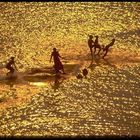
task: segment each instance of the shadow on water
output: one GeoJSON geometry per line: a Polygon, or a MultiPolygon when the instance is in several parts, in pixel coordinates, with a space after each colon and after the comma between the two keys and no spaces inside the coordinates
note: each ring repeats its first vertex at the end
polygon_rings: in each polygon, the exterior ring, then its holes
{"type": "Polygon", "coordinates": [[[13,87],[16,83],[17,85],[18,81],[17,78],[13,78],[9,79],[11,78],[6,78],[6,76],[2,76],[1,78],[0,76],[0,84],[5,84],[11,86],[9,87],[13,87]]]}
{"type": "MultiPolygon", "coordinates": [[[[55,72],[53,67],[45,67],[41,68],[32,68],[24,73],[32,75],[34,74],[41,73],[46,73],[55,74],[55,72]]],[[[73,68],[77,66],[79,64],[75,64],[71,63],[72,64],[64,64],[64,68],[67,73],[70,73],[73,69],[73,68]]]]}
{"type": "MultiPolygon", "coordinates": [[[[55,76],[55,72],[53,68],[54,67],[44,67],[42,68],[32,68],[29,70],[24,72],[20,72],[18,73],[18,77],[14,79],[15,78],[9,79],[11,78],[7,79],[6,76],[1,76],[0,79],[0,84],[4,84],[8,85],[12,87],[13,85],[22,84],[28,84],[28,82],[50,82],[54,81],[54,77],[57,84],[58,81],[56,81],[60,78],[56,77],[55,76]]],[[[79,64],[75,64],[71,63],[73,64],[64,64],[64,68],[66,73],[64,76],[63,74],[60,76],[67,78],[74,72],[75,67],[79,66],[77,65],[79,64]]]]}
{"type": "Polygon", "coordinates": [[[95,55],[91,61],[90,65],[87,67],[91,70],[93,70],[98,66],[103,67],[101,66],[106,65],[115,69],[118,70],[117,66],[116,65],[111,63],[107,58],[103,58],[99,55],[95,55]]]}
{"type": "Polygon", "coordinates": [[[111,64],[108,59],[104,58],[103,59],[106,65],[111,66],[109,67],[118,68],[113,64],[111,64]]]}
{"type": "Polygon", "coordinates": [[[95,69],[96,66],[100,66],[100,61],[101,59],[99,55],[95,55],[91,61],[90,65],[87,67],[91,69],[91,70],[95,69]],[[94,64],[94,62],[95,62],[95,63],[94,64]]]}

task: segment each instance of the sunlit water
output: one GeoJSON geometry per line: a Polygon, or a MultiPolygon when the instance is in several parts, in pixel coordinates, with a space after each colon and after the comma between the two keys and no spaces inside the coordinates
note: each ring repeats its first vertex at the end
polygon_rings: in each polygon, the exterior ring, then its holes
{"type": "Polygon", "coordinates": [[[140,3],[132,2],[93,2],[57,2],[36,2],[24,3],[0,2],[0,54],[1,64],[5,62],[10,56],[15,56],[17,66],[19,71],[18,79],[12,80],[4,80],[7,70],[1,67],[0,84],[0,135],[28,136],[71,136],[112,135],[140,135],[140,48],[139,42],[140,36],[140,24],[139,15],[140,3]],[[117,40],[105,59],[101,59],[96,56],[91,65],[91,58],[89,49],[87,45],[88,34],[99,35],[99,43],[108,45],[113,37],[117,40]],[[53,47],[56,47],[64,58],[62,61],[68,74],[57,81],[53,76],[46,75],[47,71],[47,67],[51,68],[54,63],[49,63],[50,55],[53,47]],[[89,72],[87,78],[77,79],[76,74],[86,67],[89,72]],[[38,68],[43,71],[28,75],[29,70],[38,68]]]}

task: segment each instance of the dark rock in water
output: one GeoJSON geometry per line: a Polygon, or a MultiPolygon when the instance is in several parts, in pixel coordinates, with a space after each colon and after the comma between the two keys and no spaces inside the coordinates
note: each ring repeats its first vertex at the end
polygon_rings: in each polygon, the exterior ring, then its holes
{"type": "Polygon", "coordinates": [[[88,73],[88,70],[86,68],[82,70],[84,76],[86,77],[88,73]]]}
{"type": "Polygon", "coordinates": [[[78,74],[76,77],[78,78],[76,79],[82,79],[83,78],[82,74],[78,74]]]}

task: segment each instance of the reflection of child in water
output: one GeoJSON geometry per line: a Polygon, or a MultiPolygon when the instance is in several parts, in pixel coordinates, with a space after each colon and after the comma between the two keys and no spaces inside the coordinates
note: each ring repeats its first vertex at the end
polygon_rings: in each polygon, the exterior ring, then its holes
{"type": "Polygon", "coordinates": [[[14,57],[11,57],[9,61],[6,65],[6,67],[9,71],[10,70],[7,74],[8,75],[9,74],[13,74],[16,68],[17,71],[17,68],[15,64],[14,57]]]}
{"type": "Polygon", "coordinates": [[[51,85],[55,92],[57,89],[58,89],[63,82],[64,81],[64,77],[63,79],[60,75],[56,75],[54,80],[54,84],[52,85],[51,83],[51,85]],[[62,78],[62,79],[61,80],[61,78],[62,78]]]}
{"type": "Polygon", "coordinates": [[[60,56],[61,57],[57,50],[55,49],[57,48],[53,48],[53,51],[51,55],[50,61],[50,63],[53,56],[54,66],[56,74],[57,73],[59,73],[61,69],[63,73],[65,73],[64,70],[62,63],[60,60],[60,56]]]}

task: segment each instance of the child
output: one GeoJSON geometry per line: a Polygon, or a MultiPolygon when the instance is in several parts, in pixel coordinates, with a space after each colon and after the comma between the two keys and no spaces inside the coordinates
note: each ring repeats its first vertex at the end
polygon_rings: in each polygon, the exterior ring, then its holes
{"type": "Polygon", "coordinates": [[[8,63],[7,62],[6,67],[9,71],[10,70],[7,74],[8,76],[8,74],[12,74],[12,76],[16,68],[17,71],[17,68],[15,64],[14,57],[11,57],[8,63]]]}
{"type": "Polygon", "coordinates": [[[101,47],[98,40],[99,38],[99,36],[95,36],[96,38],[95,37],[94,50],[94,55],[96,51],[96,48],[100,49],[99,50],[97,54],[99,54],[101,50],[101,47]]]}
{"type": "Polygon", "coordinates": [[[115,39],[112,39],[111,43],[105,46],[103,50],[104,51],[106,51],[103,57],[104,58],[107,54],[109,50],[110,47],[114,45],[115,39]]]}
{"type": "Polygon", "coordinates": [[[61,57],[57,50],[55,49],[57,48],[53,48],[53,51],[51,55],[50,61],[51,63],[52,56],[54,61],[54,66],[56,74],[58,74],[60,71],[61,69],[63,72],[63,74],[65,74],[63,66],[61,60],[60,62],[60,57],[61,57]]]}

